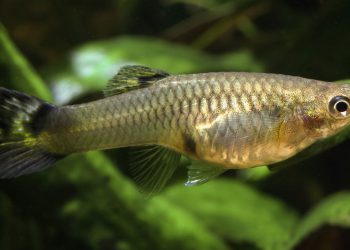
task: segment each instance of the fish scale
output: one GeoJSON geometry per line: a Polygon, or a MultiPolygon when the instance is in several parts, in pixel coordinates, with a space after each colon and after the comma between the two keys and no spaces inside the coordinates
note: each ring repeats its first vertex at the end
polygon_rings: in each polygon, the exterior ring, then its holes
{"type": "MultiPolygon", "coordinates": [[[[113,108],[105,102],[99,103],[100,101],[92,104],[75,106],[72,115],[80,117],[78,112],[87,113],[98,113],[93,107],[100,107],[102,118],[100,117],[101,121],[107,121],[99,123],[103,127],[93,126],[88,127],[92,133],[97,133],[96,138],[101,137],[97,135],[104,132],[102,130],[113,128],[122,133],[115,133],[119,138],[111,138],[110,141],[102,142],[96,142],[96,144],[105,144],[106,147],[114,147],[119,144],[133,139],[127,136],[131,136],[131,132],[136,130],[129,130],[126,128],[139,127],[141,128],[148,124],[147,129],[152,130],[152,127],[159,129],[172,129],[175,133],[178,126],[181,130],[187,130],[194,125],[193,122],[201,112],[197,107],[198,103],[195,99],[189,102],[194,92],[194,88],[197,87],[197,94],[200,94],[198,90],[198,85],[190,84],[197,81],[196,77],[187,77],[186,84],[182,84],[180,88],[177,87],[179,80],[175,78],[175,89],[168,95],[164,93],[164,90],[148,94],[144,99],[149,100],[150,105],[140,106],[142,98],[130,98],[128,95],[128,102],[121,100],[111,100],[113,108]],[[116,122],[112,123],[112,127],[108,122],[108,118],[112,117],[108,112],[110,110],[115,110],[116,113],[128,115],[120,115],[116,122]],[[176,92],[176,104],[166,103],[159,96],[166,96],[164,99],[174,100],[172,92],[176,92]],[[169,115],[162,113],[163,110],[169,108],[169,105],[173,115],[171,120],[169,115]],[[146,112],[148,118],[145,125],[145,119],[142,120],[140,114],[142,112],[146,112]],[[177,120],[177,127],[170,127],[169,124],[173,124],[172,119],[177,120]],[[102,113],[106,110],[107,114],[102,113]],[[134,113],[137,108],[138,112],[134,113]],[[176,108],[179,104],[179,109],[176,108]],[[141,122],[144,124],[137,124],[141,122]]],[[[228,103],[229,109],[233,108],[229,104],[225,98],[220,98],[222,88],[218,88],[219,84],[215,84],[212,86],[205,87],[208,95],[205,101],[209,106],[210,111],[216,113],[220,108],[217,102],[221,103],[223,102],[228,103]]],[[[135,140],[135,144],[150,143],[155,143],[158,139],[156,134],[149,142],[144,141],[148,136],[146,135],[152,131],[144,131],[144,132],[135,133],[140,141],[135,140]]],[[[79,129],[81,124],[90,124],[84,116],[81,116],[81,120],[74,126],[79,129]]],[[[208,109],[202,107],[202,116],[205,116],[208,109]]],[[[65,120],[70,116],[63,112],[62,118],[65,120]]],[[[206,83],[205,78],[202,78],[198,81],[206,83]]],[[[225,83],[229,83],[229,79],[225,79],[225,83]]],[[[79,150],[79,148],[73,148],[74,151],[79,150]]],[[[90,147],[96,147],[91,143],[90,147]]],[[[117,99],[115,96],[110,99],[117,99]]],[[[79,147],[80,143],[74,146],[79,147]]],[[[78,135],[73,135],[72,138],[78,135]]]]}

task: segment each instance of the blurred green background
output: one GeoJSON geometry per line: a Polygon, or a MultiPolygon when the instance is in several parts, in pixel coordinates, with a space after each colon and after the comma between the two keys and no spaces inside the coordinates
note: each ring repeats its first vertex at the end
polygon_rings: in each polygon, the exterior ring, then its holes
{"type": "MultiPolygon", "coordinates": [[[[271,171],[264,167],[242,171],[231,171],[216,179],[199,187],[186,188],[182,184],[185,180],[186,168],[180,169],[162,193],[150,199],[141,194],[128,176],[122,173],[117,163],[123,153],[119,150],[83,154],[69,157],[50,170],[12,180],[0,180],[0,249],[56,250],[61,249],[253,249],[350,249],[350,200],[349,129],[342,133],[317,144],[286,163],[275,165],[271,171]]],[[[281,73],[331,81],[350,79],[350,19],[349,14],[350,2],[346,0],[286,0],[282,1],[234,0],[98,0],[71,1],[65,0],[1,0],[0,8],[0,86],[21,90],[57,104],[77,103],[102,97],[101,90],[122,65],[141,64],[174,73],[186,73],[216,71],[248,71],[281,73]]]]}

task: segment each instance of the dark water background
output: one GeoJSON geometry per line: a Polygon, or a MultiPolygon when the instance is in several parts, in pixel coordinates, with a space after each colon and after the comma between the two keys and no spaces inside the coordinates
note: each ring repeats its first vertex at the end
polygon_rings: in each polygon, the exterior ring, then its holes
{"type": "MultiPolygon", "coordinates": [[[[200,187],[186,188],[181,184],[185,181],[186,169],[180,169],[165,191],[151,199],[146,199],[127,176],[121,173],[117,165],[124,151],[95,152],[69,157],[50,170],[13,180],[0,180],[0,250],[17,249],[41,250],[48,249],[271,249],[350,249],[350,175],[348,130],[337,137],[317,145],[313,152],[337,144],[315,156],[287,167],[277,167],[271,172],[265,167],[244,171],[232,171],[200,187]]],[[[350,79],[350,2],[345,0],[268,1],[246,0],[170,0],[158,1],[116,0],[86,1],[2,0],[0,4],[0,67],[0,85],[27,92],[58,103],[73,103],[99,98],[107,80],[115,74],[120,66],[127,64],[141,64],[175,73],[184,73],[218,71],[248,71],[280,73],[330,81],[350,79]]]]}

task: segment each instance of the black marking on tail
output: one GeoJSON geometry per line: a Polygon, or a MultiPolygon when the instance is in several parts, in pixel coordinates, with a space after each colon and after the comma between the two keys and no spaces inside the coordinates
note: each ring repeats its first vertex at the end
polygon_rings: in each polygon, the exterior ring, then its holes
{"type": "Polygon", "coordinates": [[[62,156],[47,151],[43,145],[38,141],[38,136],[45,127],[45,123],[47,116],[55,107],[36,98],[16,91],[0,88],[0,178],[10,178],[39,171],[50,166],[62,156]]]}
{"type": "Polygon", "coordinates": [[[38,109],[43,102],[38,99],[22,93],[13,90],[9,90],[4,88],[0,88],[0,143],[10,137],[13,137],[21,132],[16,130],[23,129],[28,123],[29,127],[32,121],[31,117],[38,109]],[[17,127],[23,125],[23,127],[17,127]]]}
{"type": "Polygon", "coordinates": [[[47,103],[43,103],[43,104],[39,106],[38,110],[34,113],[31,122],[27,125],[31,128],[33,135],[39,135],[46,126],[47,122],[46,121],[48,117],[48,114],[55,108],[54,106],[47,103]]]}

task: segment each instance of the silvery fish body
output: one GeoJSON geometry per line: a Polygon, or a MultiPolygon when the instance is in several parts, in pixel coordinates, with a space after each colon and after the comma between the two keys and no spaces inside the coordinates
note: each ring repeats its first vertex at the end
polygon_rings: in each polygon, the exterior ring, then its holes
{"type": "Polygon", "coordinates": [[[42,124],[35,132],[34,146],[59,156],[92,150],[147,145],[158,145],[193,158],[220,165],[222,169],[237,168],[245,168],[278,162],[289,158],[313,143],[336,133],[349,123],[349,108],[350,86],[284,75],[260,73],[208,73],[181,75],[167,75],[166,73],[138,66],[131,66],[123,69],[112,79],[106,92],[109,97],[89,103],[59,107],[44,105],[38,102],[29,116],[38,115],[39,110],[43,115],[39,119],[42,124]]]}
{"type": "Polygon", "coordinates": [[[347,86],[281,75],[250,73],[208,73],[200,74],[171,76],[158,81],[150,87],[132,91],[86,104],[62,107],[51,114],[49,128],[42,141],[55,152],[62,154],[92,150],[150,144],[158,144],[202,160],[217,163],[229,168],[245,168],[280,161],[293,155],[317,140],[338,132],[338,121],[328,114],[328,103],[333,96],[343,95],[347,86]]]}

